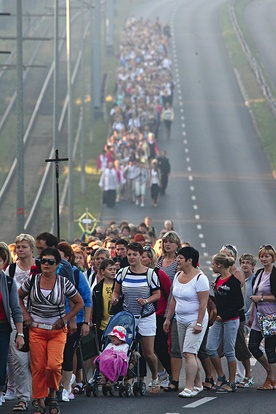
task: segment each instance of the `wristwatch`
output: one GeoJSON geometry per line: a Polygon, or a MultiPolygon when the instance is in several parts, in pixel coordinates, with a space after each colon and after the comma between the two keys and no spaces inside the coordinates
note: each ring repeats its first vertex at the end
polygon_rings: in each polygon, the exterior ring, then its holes
{"type": "Polygon", "coordinates": [[[90,322],[84,321],[83,324],[85,324],[89,326],[91,325],[90,322]]]}
{"type": "Polygon", "coordinates": [[[263,296],[261,296],[260,301],[263,302],[264,301],[263,296]]]}
{"type": "Polygon", "coordinates": [[[202,324],[200,323],[196,323],[197,326],[202,327],[202,324]]]}

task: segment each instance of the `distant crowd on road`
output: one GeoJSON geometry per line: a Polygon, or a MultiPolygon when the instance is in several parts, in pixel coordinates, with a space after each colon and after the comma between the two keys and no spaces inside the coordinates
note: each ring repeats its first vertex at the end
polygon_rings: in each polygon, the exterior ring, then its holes
{"type": "MultiPolygon", "coordinates": [[[[201,271],[198,251],[178,235],[171,220],[165,220],[163,229],[158,235],[149,217],[145,217],[144,221],[137,225],[126,222],[119,223],[111,222],[107,228],[98,227],[92,232],[86,232],[72,244],[64,240],[60,242],[52,233],[42,232],[34,238],[28,234],[19,234],[12,245],[0,242],[0,395],[1,405],[10,400],[16,400],[12,411],[26,411],[31,400],[35,414],[45,413],[45,405],[49,404],[50,414],[59,414],[61,402],[69,402],[88,388],[87,373],[95,368],[94,360],[98,353],[97,347],[94,355],[83,363],[79,349],[80,339],[91,334],[92,325],[96,325],[100,346],[103,333],[112,315],[124,309],[142,315],[138,333],[141,349],[138,358],[140,370],[139,380],[143,383],[148,367],[151,373],[150,392],[155,395],[162,387],[165,392],[178,392],[178,396],[184,398],[195,397],[206,389],[222,394],[253,386],[257,379],[253,377],[250,362],[252,354],[264,369],[266,376],[264,383],[257,390],[276,390],[275,316],[276,312],[276,272],[275,268],[276,252],[272,245],[261,245],[258,254],[262,267],[255,272],[256,256],[247,252],[238,257],[236,246],[226,243],[212,259],[212,270],[217,276],[212,284],[213,296],[209,292],[210,288],[207,276],[201,271]],[[183,358],[185,362],[185,388],[180,392],[179,378],[183,358]],[[221,360],[224,355],[227,362],[228,372],[223,370],[221,360]],[[201,365],[206,374],[202,382],[201,365]],[[25,345],[30,346],[22,352],[25,345]]],[[[120,345],[124,343],[124,330],[116,326],[117,337],[120,345]]],[[[98,386],[112,387],[113,383],[104,376],[98,386]]],[[[131,384],[131,377],[125,380],[131,384]]]]}
{"type": "Polygon", "coordinates": [[[152,205],[157,206],[159,194],[164,195],[167,187],[170,170],[170,163],[165,150],[160,153],[157,144],[161,123],[164,123],[167,141],[171,136],[171,125],[174,118],[173,102],[174,86],[172,71],[172,63],[168,55],[168,44],[171,33],[166,25],[163,29],[158,17],[154,23],[147,19],[138,19],[131,18],[127,22],[122,35],[119,53],[119,65],[116,75],[116,85],[114,93],[117,99],[110,112],[111,121],[110,128],[110,133],[102,152],[98,157],[97,169],[101,174],[99,184],[103,193],[103,203],[112,208],[123,199],[140,206],[144,208],[146,188],[150,188],[152,205]]]}

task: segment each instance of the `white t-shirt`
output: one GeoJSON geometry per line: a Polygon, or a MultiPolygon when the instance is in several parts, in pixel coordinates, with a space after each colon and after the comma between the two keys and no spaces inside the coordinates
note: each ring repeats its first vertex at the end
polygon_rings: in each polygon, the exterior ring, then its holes
{"type": "MultiPolygon", "coordinates": [[[[209,282],[207,276],[201,272],[197,275],[191,280],[187,283],[181,283],[177,280],[180,273],[179,271],[175,276],[173,283],[173,289],[172,294],[176,301],[176,305],[175,312],[177,321],[184,324],[188,323],[197,319],[199,306],[198,292],[207,291],[209,292],[209,282]]],[[[203,319],[208,318],[207,308],[203,319]]]]}

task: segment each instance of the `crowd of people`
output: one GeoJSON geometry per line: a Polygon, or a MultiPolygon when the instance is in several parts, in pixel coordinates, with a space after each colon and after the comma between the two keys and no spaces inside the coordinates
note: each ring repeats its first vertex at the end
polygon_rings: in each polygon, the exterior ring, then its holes
{"type": "MultiPolygon", "coordinates": [[[[88,241],[77,239],[71,244],[64,240],[59,242],[55,236],[46,232],[37,235],[35,239],[29,234],[19,234],[11,246],[0,242],[0,390],[1,406],[7,400],[16,400],[13,411],[27,411],[30,400],[35,408],[34,414],[45,413],[45,404],[49,404],[50,414],[58,414],[60,410],[59,401],[68,402],[84,392],[83,367],[77,345],[80,339],[90,333],[91,325],[96,325],[99,343],[111,316],[124,308],[140,318],[138,334],[141,350],[139,361],[140,380],[144,381],[148,367],[152,375],[149,385],[151,394],[157,394],[162,387],[165,392],[177,392],[180,398],[194,397],[204,390],[213,390],[221,394],[233,392],[238,388],[246,388],[254,384],[250,363],[252,354],[265,370],[266,378],[259,390],[276,390],[276,338],[274,325],[265,326],[264,321],[276,314],[276,290],[275,268],[276,252],[272,245],[261,245],[258,256],[262,266],[255,274],[256,258],[253,254],[244,253],[239,257],[235,245],[225,244],[212,259],[212,270],[217,276],[212,285],[213,293],[210,297],[209,279],[200,269],[199,252],[180,237],[174,229],[172,220],[165,220],[163,229],[158,236],[149,216],[136,226],[126,222],[118,224],[113,222],[105,229],[98,227],[88,241]],[[179,380],[183,358],[185,362],[185,380],[184,389],[180,390],[179,380]],[[29,333],[29,350],[22,352],[26,335],[26,326],[29,333]],[[224,355],[227,361],[228,373],[224,370],[221,360],[224,355]],[[206,378],[201,378],[202,368],[206,378]]],[[[96,354],[87,363],[85,369],[94,368],[96,354]]],[[[120,342],[113,338],[112,345],[124,344],[123,335],[120,342]]]]}
{"type": "Polygon", "coordinates": [[[156,208],[159,194],[164,195],[167,187],[171,166],[165,149],[160,153],[157,142],[162,121],[167,141],[171,139],[171,125],[174,119],[173,100],[174,86],[172,74],[172,63],[168,55],[168,46],[169,36],[167,31],[163,29],[158,18],[153,22],[147,19],[136,19],[132,18],[127,21],[121,40],[119,55],[119,65],[116,75],[116,87],[114,93],[116,97],[116,101],[110,113],[111,121],[109,135],[102,152],[98,157],[97,168],[101,174],[99,182],[103,195],[102,199],[103,203],[112,208],[123,199],[144,207],[146,190],[150,188],[152,204],[156,208]]]}

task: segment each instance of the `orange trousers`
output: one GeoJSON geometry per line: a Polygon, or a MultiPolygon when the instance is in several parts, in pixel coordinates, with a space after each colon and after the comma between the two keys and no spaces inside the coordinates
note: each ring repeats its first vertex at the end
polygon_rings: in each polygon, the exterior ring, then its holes
{"type": "Polygon", "coordinates": [[[48,388],[58,390],[60,384],[63,359],[63,354],[66,341],[67,329],[53,330],[46,330],[39,328],[32,327],[30,330],[30,337],[29,341],[30,345],[30,359],[32,378],[32,396],[34,399],[47,397],[48,393],[48,388]]]}

